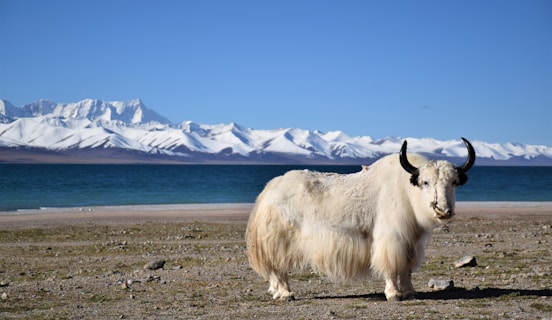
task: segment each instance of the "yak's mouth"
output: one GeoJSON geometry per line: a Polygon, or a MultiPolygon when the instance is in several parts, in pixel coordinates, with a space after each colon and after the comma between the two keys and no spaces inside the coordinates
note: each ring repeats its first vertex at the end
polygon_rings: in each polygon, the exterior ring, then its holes
{"type": "Polygon", "coordinates": [[[453,211],[454,210],[448,209],[444,210],[438,207],[437,204],[433,203],[432,203],[431,207],[433,208],[436,218],[438,218],[440,220],[444,220],[452,218],[455,214],[453,211]]]}

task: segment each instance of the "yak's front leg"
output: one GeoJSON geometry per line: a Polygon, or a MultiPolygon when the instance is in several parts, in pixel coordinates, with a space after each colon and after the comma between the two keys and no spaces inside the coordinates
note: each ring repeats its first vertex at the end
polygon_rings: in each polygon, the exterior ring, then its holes
{"type": "Polygon", "coordinates": [[[387,300],[390,301],[400,301],[402,297],[399,289],[398,282],[398,278],[397,274],[393,272],[391,272],[385,274],[385,288],[384,292],[387,300]]]}
{"type": "Polygon", "coordinates": [[[414,299],[416,295],[416,292],[413,286],[411,279],[411,269],[406,269],[408,270],[403,271],[400,276],[400,290],[402,294],[402,299],[405,300],[414,299]]]}

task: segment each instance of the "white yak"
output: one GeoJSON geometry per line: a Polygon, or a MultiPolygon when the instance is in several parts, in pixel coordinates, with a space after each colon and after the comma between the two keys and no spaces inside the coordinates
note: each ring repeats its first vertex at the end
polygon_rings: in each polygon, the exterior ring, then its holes
{"type": "Polygon", "coordinates": [[[424,254],[424,244],[430,237],[434,228],[454,216],[456,187],[467,182],[466,173],[475,163],[475,152],[468,140],[462,138],[468,150],[468,158],[462,166],[456,167],[447,161],[431,161],[417,154],[406,155],[407,144],[405,140],[399,154],[386,156],[358,172],[349,174],[322,173],[305,170],[294,170],[271,180],[259,196],[249,218],[246,234],[248,256],[251,267],[269,282],[269,291],[275,299],[294,299],[288,283],[288,271],[309,268],[318,273],[326,275],[335,280],[349,280],[374,274],[385,279],[385,295],[388,300],[412,299],[416,293],[411,281],[411,273],[421,264],[424,254]]]}

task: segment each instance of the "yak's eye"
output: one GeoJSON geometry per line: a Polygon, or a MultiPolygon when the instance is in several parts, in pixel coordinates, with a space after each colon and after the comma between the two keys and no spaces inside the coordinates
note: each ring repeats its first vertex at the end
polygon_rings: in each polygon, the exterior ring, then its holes
{"type": "Polygon", "coordinates": [[[429,182],[427,181],[423,181],[423,186],[425,187],[429,186],[429,182]]]}

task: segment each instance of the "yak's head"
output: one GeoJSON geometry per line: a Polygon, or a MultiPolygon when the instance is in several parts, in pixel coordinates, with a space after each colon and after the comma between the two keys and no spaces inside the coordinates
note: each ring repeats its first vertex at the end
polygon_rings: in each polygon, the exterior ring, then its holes
{"type": "Polygon", "coordinates": [[[468,140],[462,139],[468,150],[468,158],[462,166],[457,167],[446,161],[430,161],[417,168],[409,162],[406,155],[407,141],[404,141],[400,153],[400,162],[402,167],[411,175],[410,180],[411,184],[420,189],[423,196],[420,205],[424,206],[427,205],[433,212],[433,216],[439,220],[446,220],[454,216],[455,202],[455,193],[456,187],[465,184],[468,178],[466,172],[472,168],[476,158],[474,149],[468,140]]]}

